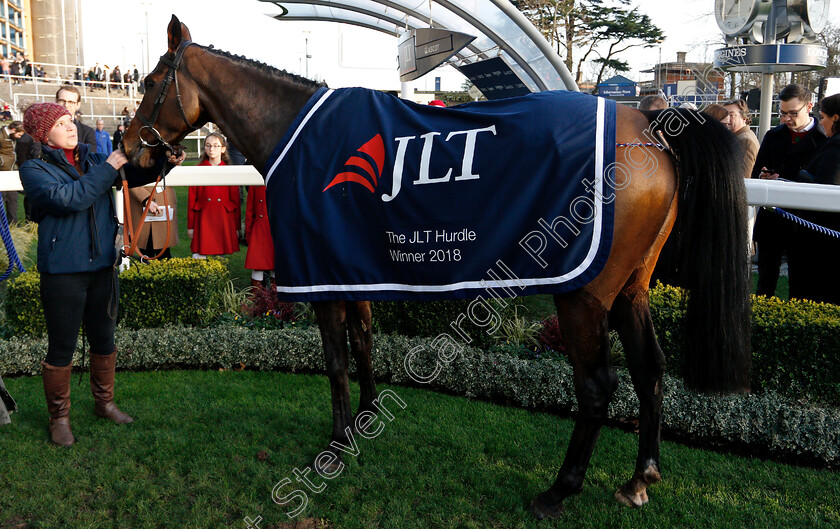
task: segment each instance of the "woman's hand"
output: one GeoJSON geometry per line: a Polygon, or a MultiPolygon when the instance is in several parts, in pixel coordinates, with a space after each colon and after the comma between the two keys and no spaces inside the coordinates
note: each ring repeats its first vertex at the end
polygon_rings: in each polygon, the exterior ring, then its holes
{"type": "Polygon", "coordinates": [[[188,229],[187,232],[188,237],[191,239],[193,238],[194,234],[194,230],[192,229],[188,229]]]}
{"type": "Polygon", "coordinates": [[[174,165],[179,165],[185,160],[186,156],[186,152],[182,145],[176,145],[173,150],[167,150],[167,158],[168,162],[174,165]]]}
{"type": "Polygon", "coordinates": [[[114,169],[118,170],[122,168],[122,166],[128,163],[128,159],[121,149],[113,151],[106,160],[107,163],[111,165],[114,169]]]}
{"type": "Polygon", "coordinates": [[[775,180],[779,178],[779,174],[774,171],[769,169],[765,167],[762,167],[759,177],[761,179],[775,180]]]}
{"type": "Polygon", "coordinates": [[[154,200],[152,200],[148,210],[150,214],[157,216],[162,210],[154,200]]]}

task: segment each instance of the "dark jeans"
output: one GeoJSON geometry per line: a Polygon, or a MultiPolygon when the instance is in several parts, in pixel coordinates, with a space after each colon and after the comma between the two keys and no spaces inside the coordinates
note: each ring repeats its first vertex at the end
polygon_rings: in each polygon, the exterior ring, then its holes
{"type": "Polygon", "coordinates": [[[759,208],[754,233],[754,239],[757,244],[757,257],[758,279],[756,294],[763,296],[775,296],[783,254],[788,254],[789,243],[791,239],[793,226],[790,221],[780,217],[775,213],[759,208]]]}
{"type": "Polygon", "coordinates": [[[48,364],[58,367],[70,365],[76,346],[80,327],[83,322],[91,354],[110,355],[115,351],[114,337],[116,318],[116,301],[118,297],[118,288],[114,268],[108,268],[97,272],[69,274],[52,274],[40,273],[40,293],[45,316],[48,335],[48,350],[46,360],[48,364]]]}

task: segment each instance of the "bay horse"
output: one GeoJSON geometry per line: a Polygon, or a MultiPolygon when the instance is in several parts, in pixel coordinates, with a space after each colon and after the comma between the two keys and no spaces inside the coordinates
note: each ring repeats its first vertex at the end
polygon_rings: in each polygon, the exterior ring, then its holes
{"type": "MultiPolygon", "coordinates": [[[[719,123],[691,110],[675,109],[645,113],[617,104],[617,156],[633,169],[629,185],[616,191],[614,235],[607,264],[596,278],[580,289],[554,298],[565,347],[574,368],[574,383],[579,410],[569,445],[555,482],[532,501],[531,512],[538,518],[560,516],[563,499],[579,492],[617,380],[610,363],[609,330],[616,330],[625,348],[627,364],[640,402],[639,449],[633,474],[614,495],[623,504],[640,506],[648,502],[647,487],[661,479],[659,452],[665,358],[656,340],[649,307],[649,279],[663,244],[677,221],[679,240],[679,266],[688,293],[685,324],[685,380],[689,387],[706,392],[727,393],[749,391],[750,372],[748,270],[746,249],[746,207],[743,164],[734,136],[719,123]],[[657,170],[641,168],[625,144],[636,144],[655,132],[667,147],[646,149],[657,170]]],[[[192,43],[189,29],[173,15],[168,28],[168,51],[145,80],[145,95],[122,141],[130,163],[147,167],[193,130],[208,122],[215,122],[256,168],[263,168],[278,140],[289,127],[302,107],[322,85],[245,58],[192,43]]],[[[331,389],[333,416],[332,440],[346,445],[353,424],[348,387],[348,346],[357,364],[361,395],[358,412],[375,411],[377,393],[371,369],[371,305],[369,301],[314,301],[331,389]]]]}

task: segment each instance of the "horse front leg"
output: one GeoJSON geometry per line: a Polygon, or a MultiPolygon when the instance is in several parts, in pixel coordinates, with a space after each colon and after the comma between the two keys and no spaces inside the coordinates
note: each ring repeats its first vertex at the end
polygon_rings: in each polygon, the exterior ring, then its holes
{"type": "Polygon", "coordinates": [[[607,415],[607,407],[617,385],[617,378],[610,364],[610,350],[608,337],[607,312],[601,301],[582,289],[573,293],[555,297],[561,331],[566,349],[573,363],[576,395],[579,411],[565,457],[556,479],[551,487],[537,496],[531,504],[531,513],[539,519],[560,517],[562,508],[562,500],[581,491],[587,469],[604,420],[607,415]]]}
{"type": "Polygon", "coordinates": [[[372,317],[371,305],[369,301],[347,302],[347,320],[350,342],[350,350],[356,364],[359,379],[360,393],[360,400],[357,413],[368,411],[377,414],[377,409],[374,403],[377,398],[377,391],[375,385],[371,361],[372,335],[371,321],[372,317]]]}
{"type": "Polygon", "coordinates": [[[660,433],[663,397],[662,383],[665,366],[665,358],[655,336],[649,306],[648,288],[644,285],[637,288],[626,289],[619,294],[612,307],[610,319],[613,328],[618,332],[625,349],[625,354],[632,381],[640,403],[639,430],[639,450],[633,475],[629,481],[620,487],[614,497],[625,505],[639,507],[648,502],[647,487],[661,480],[660,465],[660,433]]]}
{"type": "Polygon", "coordinates": [[[348,360],[346,311],[345,302],[339,301],[324,301],[311,303],[316,314],[324,351],[327,375],[330,381],[333,422],[331,442],[326,450],[336,455],[337,459],[330,463],[329,468],[321,469],[326,473],[332,473],[337,470],[341,463],[340,458],[341,452],[335,445],[349,446],[353,442],[350,438],[352,423],[348,377],[348,360]]]}

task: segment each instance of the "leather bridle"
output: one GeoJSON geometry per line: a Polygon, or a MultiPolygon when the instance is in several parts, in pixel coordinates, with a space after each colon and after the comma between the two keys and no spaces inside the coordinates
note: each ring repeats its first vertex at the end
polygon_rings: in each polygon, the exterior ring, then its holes
{"type": "Polygon", "coordinates": [[[161,89],[155,102],[151,117],[147,119],[139,110],[134,114],[144,124],[137,133],[143,147],[152,148],[163,145],[174,152],[174,147],[164,139],[155,127],[156,123],[168,94],[170,87],[174,81],[178,107],[182,117],[190,132],[199,128],[192,124],[186,114],[181,97],[177,73],[180,67],[185,50],[194,43],[187,40],[181,43],[170,60],[170,53],[160,57],[160,62],[170,67],[161,85],[161,89]],[[143,130],[147,130],[157,139],[156,143],[149,143],[143,139],[143,130]]]}
{"type": "MultiPolygon", "coordinates": [[[[171,86],[174,82],[178,107],[182,117],[190,132],[199,129],[189,121],[183,106],[177,75],[185,50],[194,43],[187,40],[181,43],[170,60],[170,53],[160,57],[160,62],[169,67],[154,105],[153,111],[150,118],[146,118],[138,108],[134,116],[139,119],[143,125],[138,132],[138,137],[144,148],[152,148],[163,145],[173,152],[177,152],[175,147],[165,140],[155,126],[171,86]],[[148,130],[156,139],[156,143],[149,143],[143,139],[143,130],[148,130]]],[[[169,246],[170,232],[169,203],[164,192],[164,211],[166,216],[166,226],[167,236],[162,250],[154,257],[143,255],[138,248],[138,238],[152,202],[155,197],[157,187],[161,180],[165,176],[163,172],[159,175],[141,216],[138,226],[134,226],[131,217],[128,183],[123,170],[121,170],[124,204],[125,224],[128,228],[124,244],[121,250],[123,256],[132,256],[136,253],[140,255],[141,262],[159,258],[169,246]]]]}

